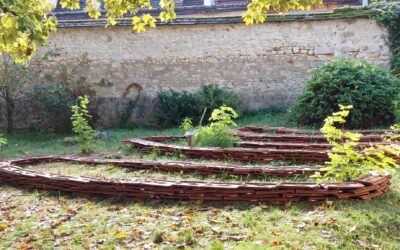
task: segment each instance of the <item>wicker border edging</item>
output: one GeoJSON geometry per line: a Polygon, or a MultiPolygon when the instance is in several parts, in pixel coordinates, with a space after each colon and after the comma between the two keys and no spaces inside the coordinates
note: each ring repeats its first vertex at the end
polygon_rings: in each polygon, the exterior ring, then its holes
{"type": "MultiPolygon", "coordinates": [[[[144,152],[149,152],[156,150],[166,154],[171,154],[178,152],[193,158],[203,158],[217,160],[224,160],[229,159],[244,162],[270,162],[274,160],[293,160],[304,163],[318,163],[329,160],[328,154],[331,147],[327,142],[325,137],[321,134],[313,134],[313,131],[280,127],[246,126],[235,130],[236,135],[242,140],[239,147],[226,148],[210,147],[194,147],[175,145],[164,143],[186,138],[182,136],[153,136],[142,138],[127,139],[123,141],[126,144],[130,144],[144,152]],[[272,131],[278,134],[264,134],[259,132],[272,131]]],[[[357,130],[363,134],[357,147],[362,148],[368,147],[379,144],[380,145],[389,144],[383,140],[388,130],[357,130]]],[[[394,157],[399,161],[400,157],[394,157]]]]}
{"type": "MultiPolygon", "coordinates": [[[[236,161],[247,162],[270,162],[274,160],[295,160],[304,163],[319,163],[328,160],[328,150],[315,150],[293,149],[256,148],[238,148],[198,147],[193,147],[174,145],[153,141],[151,136],[147,138],[139,138],[127,139],[123,141],[125,144],[129,144],[134,146],[143,152],[151,152],[156,149],[165,154],[172,154],[176,152],[180,152],[185,155],[195,158],[203,158],[217,160],[231,159],[236,161]]],[[[167,137],[163,138],[167,141],[167,137]]]]}
{"type": "MultiPolygon", "coordinates": [[[[264,134],[257,132],[253,132],[240,130],[236,130],[236,135],[241,139],[247,141],[275,142],[281,142],[304,143],[328,143],[324,135],[318,134],[300,134],[302,133],[296,134],[292,133],[274,134],[264,134]]],[[[384,135],[382,134],[368,134],[360,137],[359,142],[382,142],[384,135]]]]}
{"type": "MultiPolygon", "coordinates": [[[[274,142],[252,141],[242,141],[238,144],[243,148],[260,148],[283,149],[299,149],[322,150],[328,150],[333,146],[327,143],[304,143],[306,142],[301,143],[295,142],[297,143],[287,142],[274,142]]],[[[359,142],[356,147],[359,148],[365,148],[370,147],[376,145],[386,145],[390,143],[382,142],[359,142]]]]}
{"type": "MultiPolygon", "coordinates": [[[[250,126],[246,126],[236,129],[239,131],[256,132],[260,133],[261,132],[273,132],[279,134],[312,134],[317,135],[322,133],[318,130],[309,130],[292,128],[280,127],[258,126],[248,125],[250,126]]],[[[353,132],[360,133],[364,135],[373,134],[384,134],[390,132],[390,130],[381,129],[379,130],[349,130],[347,131],[353,132]]]]}
{"type": "MultiPolygon", "coordinates": [[[[264,202],[276,204],[283,204],[289,202],[298,202],[305,201],[311,203],[319,203],[327,200],[342,199],[358,199],[367,200],[384,194],[388,191],[391,180],[391,175],[372,173],[357,179],[353,182],[340,183],[242,183],[206,182],[184,181],[127,181],[101,180],[93,178],[64,176],[52,174],[43,174],[23,169],[21,166],[29,164],[36,164],[54,161],[73,161],[79,163],[89,163],[88,159],[54,157],[36,157],[34,158],[0,162],[0,181],[6,183],[51,191],[60,191],[74,193],[125,197],[138,200],[149,199],[178,200],[194,200],[204,202],[231,202],[235,201],[256,202],[264,202]]],[[[101,160],[103,165],[109,160],[101,160]]],[[[93,160],[93,164],[101,164],[93,160]]]]}
{"type": "Polygon", "coordinates": [[[11,165],[21,166],[55,162],[67,162],[91,165],[105,165],[109,164],[118,167],[139,170],[156,170],[168,172],[175,172],[196,173],[204,175],[221,174],[226,174],[239,176],[244,175],[253,175],[251,176],[265,175],[277,177],[286,177],[302,175],[311,175],[317,172],[321,172],[319,168],[303,166],[282,166],[278,167],[264,166],[247,166],[231,165],[211,163],[199,163],[187,161],[159,161],[137,160],[129,160],[107,159],[83,157],[48,156],[44,157],[33,157],[25,159],[20,159],[9,161],[11,165]]]}

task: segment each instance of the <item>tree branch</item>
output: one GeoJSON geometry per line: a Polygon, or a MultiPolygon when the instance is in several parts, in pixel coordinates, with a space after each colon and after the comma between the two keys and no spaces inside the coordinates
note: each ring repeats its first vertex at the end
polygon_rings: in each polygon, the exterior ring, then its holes
{"type": "Polygon", "coordinates": [[[0,2],[0,10],[4,13],[10,13],[14,15],[14,16],[18,16],[18,15],[15,11],[11,10],[6,6],[5,5],[3,2],[0,2]]]}

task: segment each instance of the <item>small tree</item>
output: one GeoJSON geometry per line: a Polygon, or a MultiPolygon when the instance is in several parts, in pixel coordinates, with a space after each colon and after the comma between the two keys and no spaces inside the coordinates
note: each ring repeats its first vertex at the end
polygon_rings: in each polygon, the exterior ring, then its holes
{"type": "MultiPolygon", "coordinates": [[[[398,140],[398,136],[399,126],[392,126],[393,133],[384,139],[389,144],[381,145],[376,145],[366,148],[358,148],[357,146],[362,135],[361,134],[342,130],[338,125],[343,127],[352,107],[351,105],[347,106],[339,105],[340,111],[334,113],[325,119],[324,125],[321,129],[321,131],[332,146],[332,148],[328,154],[330,160],[326,162],[326,166],[323,170],[325,171],[323,178],[333,177],[338,181],[349,181],[361,175],[366,174],[371,171],[383,172],[392,170],[399,167],[399,166],[396,160],[393,156],[399,156],[400,152],[400,148],[398,144],[392,143],[392,140],[398,140]]],[[[321,177],[321,175],[317,173],[316,177],[321,177]]]]}
{"type": "Polygon", "coordinates": [[[23,87],[27,84],[32,84],[34,81],[34,75],[31,70],[27,67],[20,64],[16,64],[12,58],[12,57],[6,54],[2,54],[2,62],[0,70],[0,97],[3,101],[3,105],[2,105],[6,122],[6,128],[8,133],[13,132],[14,128],[14,121],[16,117],[19,112],[19,106],[20,102],[26,95],[25,91],[23,87]]]}
{"type": "Polygon", "coordinates": [[[231,128],[237,124],[232,120],[237,119],[238,115],[235,110],[230,107],[224,106],[219,107],[221,108],[213,110],[213,111],[209,120],[211,123],[209,126],[201,127],[197,130],[194,137],[195,145],[198,146],[231,147],[236,142],[239,140],[237,136],[235,136],[231,128]]]}
{"type": "Polygon", "coordinates": [[[88,110],[89,99],[87,95],[78,97],[78,104],[71,107],[72,113],[71,119],[72,121],[73,131],[76,135],[76,141],[78,142],[80,149],[82,153],[86,153],[90,152],[95,137],[93,128],[89,125],[89,121],[90,117],[88,110]]]}

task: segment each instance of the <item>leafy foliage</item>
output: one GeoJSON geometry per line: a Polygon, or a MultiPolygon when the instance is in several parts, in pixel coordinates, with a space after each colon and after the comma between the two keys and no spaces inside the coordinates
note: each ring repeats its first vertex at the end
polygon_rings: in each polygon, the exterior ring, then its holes
{"type": "Polygon", "coordinates": [[[400,1],[394,1],[390,3],[383,2],[379,2],[372,5],[372,8],[378,11],[378,14],[373,17],[381,23],[388,29],[389,33],[389,38],[393,54],[392,63],[392,70],[395,75],[400,76],[400,1]]]}
{"type": "MultiPolygon", "coordinates": [[[[108,25],[114,25],[117,23],[116,19],[124,17],[124,15],[128,14],[133,15],[132,20],[133,30],[137,32],[145,31],[145,27],[155,27],[155,19],[149,14],[145,14],[140,17],[135,15],[139,9],[144,8],[152,9],[150,1],[142,1],[138,0],[132,1],[99,0],[90,0],[86,2],[86,6],[84,10],[88,13],[91,18],[97,19],[101,16],[100,7],[102,5],[107,14],[106,14],[108,25]]],[[[159,15],[169,20],[175,18],[173,10],[174,9],[174,5],[173,1],[168,0],[160,1],[160,7],[166,9],[159,15]],[[163,7],[161,4],[162,1],[163,7]],[[169,19],[167,18],[172,17],[169,19]]],[[[63,8],[74,9],[79,9],[80,7],[79,0],[61,0],[60,3],[63,8]]]]}
{"type": "Polygon", "coordinates": [[[210,126],[201,127],[197,130],[194,137],[195,145],[202,147],[231,147],[239,140],[233,133],[231,127],[237,124],[232,120],[237,119],[238,115],[236,111],[230,107],[225,106],[221,106],[219,109],[215,109],[212,113],[209,119],[211,122],[210,126]]]}
{"type": "Polygon", "coordinates": [[[182,122],[185,117],[196,117],[195,119],[201,115],[201,109],[199,103],[198,95],[194,93],[190,93],[185,91],[179,92],[171,89],[168,91],[159,91],[157,94],[157,100],[156,109],[154,115],[157,122],[159,126],[166,127],[171,127],[176,126],[182,122]]]}
{"type": "Polygon", "coordinates": [[[199,97],[200,101],[201,109],[207,108],[207,111],[205,115],[205,119],[209,119],[213,110],[218,108],[221,106],[227,106],[237,110],[240,106],[242,102],[241,100],[241,96],[233,92],[220,87],[217,85],[209,84],[211,85],[204,85],[199,93],[199,97]]]}
{"type": "MultiPolygon", "coordinates": [[[[392,63],[392,71],[396,76],[400,78],[400,47],[393,52],[392,63]]],[[[400,20],[400,17],[399,18],[400,20]]]]}
{"type": "Polygon", "coordinates": [[[79,97],[78,96],[79,104],[71,106],[72,114],[71,119],[73,128],[73,132],[76,134],[76,139],[79,145],[81,152],[85,153],[89,152],[94,141],[94,130],[89,124],[88,120],[91,116],[89,115],[88,108],[89,100],[87,96],[79,97]]]}
{"type": "Polygon", "coordinates": [[[171,89],[168,91],[161,91],[157,93],[157,104],[155,113],[155,117],[159,125],[165,127],[171,127],[180,125],[183,120],[187,117],[191,117],[196,125],[200,120],[204,109],[208,108],[204,118],[206,120],[210,117],[211,111],[223,105],[229,106],[236,110],[241,105],[241,99],[239,95],[230,91],[221,88],[215,85],[204,85],[201,90],[195,93],[191,93],[184,91],[179,92],[171,89]]]}
{"type": "Polygon", "coordinates": [[[193,128],[192,120],[193,119],[189,118],[186,117],[183,121],[180,127],[181,128],[183,132],[185,132],[193,130],[194,126],[193,128]]]}
{"type": "MultiPolygon", "coordinates": [[[[345,106],[339,105],[340,111],[334,113],[325,119],[324,125],[321,129],[322,132],[332,146],[331,152],[329,154],[330,161],[326,163],[324,178],[334,177],[338,181],[348,181],[374,170],[380,172],[389,171],[399,167],[396,160],[390,156],[400,156],[400,148],[398,144],[377,145],[362,149],[358,149],[357,146],[362,135],[361,134],[343,130],[335,125],[344,125],[352,107],[351,105],[345,106]]],[[[386,140],[390,143],[393,137],[386,140]]],[[[398,133],[397,129],[394,133],[398,133]]]]}
{"type": "Polygon", "coordinates": [[[6,139],[4,136],[5,135],[0,134],[0,149],[5,145],[8,143],[7,137],[6,139]]]}
{"type": "Polygon", "coordinates": [[[32,57],[36,51],[37,45],[44,45],[47,40],[50,33],[51,32],[56,30],[57,20],[53,15],[48,15],[52,7],[44,0],[0,0],[0,37],[3,37],[0,41],[0,53],[3,52],[9,53],[14,59],[18,63],[24,62],[32,57]]]}
{"type": "Polygon", "coordinates": [[[69,131],[71,127],[69,121],[69,117],[71,116],[71,112],[70,107],[73,103],[74,99],[62,83],[54,82],[48,84],[44,83],[35,85],[32,92],[29,95],[32,101],[35,119],[33,120],[32,127],[36,129],[42,129],[48,131],[54,129],[55,132],[64,132],[69,131]]]}
{"type": "Polygon", "coordinates": [[[400,84],[399,80],[385,70],[362,61],[348,60],[335,60],[325,64],[314,71],[311,78],[307,83],[304,91],[297,101],[291,111],[291,116],[299,123],[303,125],[314,125],[319,126],[326,117],[336,110],[338,103],[355,106],[345,126],[349,128],[368,128],[393,124],[395,117],[394,106],[393,101],[395,100],[400,84]]]}
{"type": "Polygon", "coordinates": [[[289,1],[285,0],[253,0],[247,5],[247,10],[242,17],[247,25],[255,23],[263,23],[267,16],[267,12],[270,10],[281,12],[285,12],[296,9],[301,10],[309,10],[314,6],[318,6],[322,4],[322,0],[293,0],[289,1]]]}
{"type": "MultiPolygon", "coordinates": [[[[51,32],[56,30],[57,22],[55,16],[50,14],[51,9],[55,6],[48,4],[46,0],[0,0],[0,34],[3,38],[0,42],[0,51],[10,53],[17,62],[25,62],[33,56],[36,50],[37,45],[44,45],[46,42],[51,32]]],[[[117,23],[116,19],[124,17],[127,14],[132,15],[132,22],[133,30],[137,32],[144,31],[146,27],[155,27],[155,18],[148,14],[143,14],[141,17],[136,15],[139,10],[144,8],[151,9],[152,7],[150,1],[135,0],[133,1],[108,0],[87,0],[85,10],[91,18],[98,19],[101,15],[100,6],[103,6],[107,16],[108,25],[114,25],[117,23]]],[[[162,10],[159,17],[163,22],[177,18],[174,11],[174,0],[161,0],[159,4],[162,10]]],[[[60,0],[62,8],[75,9],[80,9],[80,0],[60,0]]]]}

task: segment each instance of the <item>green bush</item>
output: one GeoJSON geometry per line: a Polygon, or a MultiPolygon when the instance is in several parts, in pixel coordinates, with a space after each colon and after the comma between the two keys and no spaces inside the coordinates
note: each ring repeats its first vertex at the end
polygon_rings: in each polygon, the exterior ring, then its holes
{"type": "Polygon", "coordinates": [[[216,85],[204,85],[199,93],[200,98],[200,102],[202,111],[206,108],[208,109],[204,118],[204,121],[206,121],[210,118],[212,113],[214,109],[217,109],[224,105],[230,107],[237,111],[241,104],[241,97],[237,94],[231,91],[226,90],[216,85]]]}
{"type": "Polygon", "coordinates": [[[34,86],[33,90],[29,95],[31,99],[34,112],[34,119],[31,124],[32,128],[36,129],[45,130],[53,130],[56,132],[65,132],[71,130],[71,124],[69,120],[71,115],[70,107],[74,102],[73,98],[67,89],[61,83],[53,82],[55,83],[43,84],[39,84],[34,86]]]}
{"type": "Polygon", "coordinates": [[[291,117],[295,119],[299,124],[304,125],[320,126],[325,118],[337,109],[338,104],[351,105],[354,107],[350,115],[346,124],[346,128],[368,128],[391,125],[395,119],[395,114],[394,101],[398,92],[400,83],[398,79],[385,70],[362,61],[348,60],[334,60],[323,65],[314,71],[311,78],[307,83],[304,91],[300,96],[291,110],[291,117]]]}
{"type": "Polygon", "coordinates": [[[223,105],[229,106],[237,110],[242,102],[240,96],[230,91],[228,91],[215,85],[204,85],[198,92],[192,93],[184,91],[176,91],[171,89],[168,91],[159,91],[157,94],[157,102],[155,116],[158,125],[162,127],[169,127],[178,126],[187,117],[191,117],[194,124],[198,124],[205,108],[207,108],[207,111],[204,117],[204,121],[208,120],[213,110],[223,105]]]}
{"type": "Polygon", "coordinates": [[[189,93],[185,91],[181,92],[176,91],[172,89],[168,91],[159,91],[157,94],[157,104],[155,113],[155,117],[159,126],[164,127],[171,127],[176,126],[181,123],[184,118],[188,117],[192,117],[197,119],[201,114],[201,109],[199,103],[199,99],[197,94],[189,93]]]}

